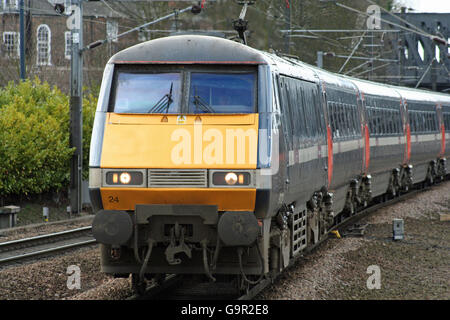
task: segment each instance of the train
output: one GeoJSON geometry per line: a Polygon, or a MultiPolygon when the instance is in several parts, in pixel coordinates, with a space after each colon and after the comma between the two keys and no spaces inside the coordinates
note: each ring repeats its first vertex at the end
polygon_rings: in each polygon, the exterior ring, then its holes
{"type": "Polygon", "coordinates": [[[134,291],[142,292],[149,281],[164,279],[167,274],[181,274],[201,277],[207,281],[225,280],[235,283],[237,290],[247,290],[264,279],[277,276],[307,250],[316,245],[337,225],[356,214],[378,199],[392,198],[409,191],[415,185],[437,183],[448,174],[446,159],[450,154],[450,96],[445,94],[372,82],[332,73],[292,58],[255,49],[241,43],[216,36],[183,34],[150,40],[125,49],[112,56],[105,67],[95,117],[90,147],[89,192],[95,215],[92,226],[93,235],[100,244],[101,271],[117,277],[131,277],[134,291]]]}

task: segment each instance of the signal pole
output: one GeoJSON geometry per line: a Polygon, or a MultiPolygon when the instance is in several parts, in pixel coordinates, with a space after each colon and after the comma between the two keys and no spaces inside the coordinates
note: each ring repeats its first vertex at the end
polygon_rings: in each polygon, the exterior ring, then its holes
{"type": "Polygon", "coordinates": [[[19,10],[20,38],[19,42],[20,58],[20,78],[23,82],[24,81],[26,76],[25,63],[25,28],[24,7],[24,0],[19,0],[19,10]]]}
{"type": "Polygon", "coordinates": [[[67,25],[71,31],[72,42],[70,88],[70,136],[69,141],[70,147],[75,149],[71,159],[70,170],[70,182],[69,193],[71,209],[72,213],[80,213],[82,208],[82,169],[83,165],[82,140],[82,94],[83,72],[83,60],[81,48],[83,47],[83,8],[82,4],[83,0],[72,0],[72,16],[69,17],[67,25]]]}
{"type": "MultiPolygon", "coordinates": [[[[291,1],[293,0],[285,0],[285,5],[286,5],[285,9],[285,13],[286,19],[285,18],[286,24],[286,29],[290,31],[291,29],[291,1]]],[[[292,33],[287,33],[289,34],[285,34],[285,52],[286,54],[290,54],[290,34],[292,33]]]]}

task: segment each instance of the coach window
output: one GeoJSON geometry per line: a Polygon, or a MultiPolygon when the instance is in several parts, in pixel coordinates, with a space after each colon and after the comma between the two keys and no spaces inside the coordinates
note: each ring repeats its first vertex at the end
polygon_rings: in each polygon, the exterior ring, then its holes
{"type": "Polygon", "coordinates": [[[389,110],[389,116],[388,121],[389,119],[389,133],[392,134],[396,133],[395,123],[396,121],[395,111],[393,110],[389,110]]]}
{"type": "Polygon", "coordinates": [[[301,87],[297,87],[296,90],[296,95],[297,101],[301,102],[301,104],[297,109],[298,114],[299,118],[298,123],[298,134],[301,139],[305,139],[307,136],[307,129],[306,125],[307,121],[307,117],[305,113],[305,107],[304,109],[305,104],[303,100],[303,96],[302,92],[301,87]]]}
{"type": "Polygon", "coordinates": [[[290,97],[291,101],[291,105],[293,105],[292,114],[293,125],[292,125],[293,147],[293,149],[298,149],[300,144],[299,142],[300,140],[301,132],[300,134],[300,129],[302,126],[301,112],[302,106],[302,100],[298,99],[298,95],[299,87],[294,83],[295,84],[291,87],[291,91],[292,95],[290,97]]]}
{"type": "Polygon", "coordinates": [[[425,121],[426,123],[425,117],[425,113],[423,112],[418,112],[419,131],[420,132],[424,132],[425,130],[425,121]]]}
{"type": "Polygon", "coordinates": [[[291,124],[290,109],[288,96],[289,96],[288,86],[286,78],[280,76],[279,80],[280,96],[281,100],[280,103],[282,116],[283,120],[282,123],[284,134],[287,144],[287,150],[292,150],[292,137],[290,133],[291,131],[291,124]]]}
{"type": "Polygon", "coordinates": [[[417,130],[417,123],[416,116],[415,112],[409,112],[409,116],[410,126],[411,132],[416,132],[417,130]]]}
{"type": "Polygon", "coordinates": [[[348,105],[344,103],[342,104],[341,105],[343,118],[344,122],[345,134],[346,137],[350,136],[351,129],[351,125],[349,119],[349,111],[347,106],[348,105]]]}
{"type": "Polygon", "coordinates": [[[378,126],[378,111],[374,108],[372,108],[372,126],[371,133],[372,131],[374,135],[377,135],[379,133],[378,126]]]}
{"type": "Polygon", "coordinates": [[[333,104],[332,102],[328,102],[328,110],[330,122],[330,126],[333,134],[333,138],[337,137],[335,133],[337,128],[336,127],[335,113],[333,104]]]}
{"type": "Polygon", "coordinates": [[[309,98],[310,94],[309,90],[307,88],[303,87],[302,86],[303,100],[302,98],[303,103],[303,107],[305,114],[305,119],[310,119],[306,122],[308,133],[308,138],[314,137],[315,135],[315,115],[313,112],[313,107],[312,103],[309,98]]]}
{"type": "Polygon", "coordinates": [[[387,109],[385,110],[386,122],[386,134],[388,134],[388,135],[392,133],[392,122],[391,111],[387,109]]]}
{"type": "Polygon", "coordinates": [[[433,112],[431,118],[433,130],[434,132],[438,131],[438,121],[436,117],[437,116],[435,112],[433,112]]]}
{"type": "Polygon", "coordinates": [[[339,136],[338,117],[338,112],[336,103],[332,102],[330,104],[331,108],[332,122],[332,126],[333,138],[338,138],[339,136]]]}
{"type": "Polygon", "coordinates": [[[387,134],[391,135],[392,133],[393,135],[393,115],[392,111],[388,109],[387,111],[386,109],[387,120],[386,118],[387,126],[387,134]]]}
{"type": "Polygon", "coordinates": [[[378,114],[377,110],[373,107],[371,107],[371,132],[373,135],[377,135],[378,133],[378,126],[377,121],[378,123],[377,117],[378,119],[378,114]]]}
{"type": "Polygon", "coordinates": [[[294,96],[295,92],[295,87],[291,79],[286,82],[287,95],[287,99],[289,107],[287,110],[287,115],[289,119],[289,133],[292,145],[291,144],[291,149],[294,149],[294,144],[293,146],[294,140],[294,129],[295,125],[294,114],[294,109],[298,107],[296,102],[297,102],[294,96]]]}
{"type": "Polygon", "coordinates": [[[349,123],[349,136],[355,137],[353,136],[357,135],[355,133],[355,126],[353,118],[353,110],[352,105],[348,104],[347,107],[347,115],[349,123]]]}
{"type": "Polygon", "coordinates": [[[344,137],[348,136],[348,126],[345,113],[344,105],[341,103],[340,102],[338,106],[339,108],[340,122],[341,136],[344,137]]]}
{"type": "Polygon", "coordinates": [[[355,104],[354,107],[354,117],[355,125],[356,135],[359,135],[361,132],[361,124],[359,119],[359,115],[358,108],[355,104]]]}
{"type": "Polygon", "coordinates": [[[418,113],[419,129],[419,132],[424,132],[425,130],[425,116],[423,112],[419,112],[421,113],[418,113]]]}
{"type": "Polygon", "coordinates": [[[450,113],[444,113],[443,118],[444,116],[444,125],[446,130],[450,130],[450,113]]]}
{"type": "Polygon", "coordinates": [[[382,117],[383,122],[382,120],[383,126],[382,124],[383,131],[382,131],[384,135],[388,134],[389,132],[388,125],[387,110],[385,109],[381,109],[382,117]]]}
{"type": "Polygon", "coordinates": [[[425,130],[426,132],[430,132],[433,131],[432,116],[432,114],[430,113],[426,113],[426,119],[425,117],[426,122],[426,126],[425,130]]]}
{"type": "Polygon", "coordinates": [[[306,123],[304,109],[304,105],[302,99],[302,94],[301,89],[300,87],[296,87],[295,94],[296,99],[300,102],[300,105],[296,109],[297,117],[298,115],[297,122],[297,127],[296,131],[301,140],[305,138],[307,136],[306,133],[306,123]]]}
{"type": "Polygon", "coordinates": [[[400,118],[399,111],[396,110],[394,114],[395,116],[394,115],[395,121],[394,120],[395,129],[395,133],[401,133],[401,128],[400,124],[401,120],[400,118]]]}
{"type": "Polygon", "coordinates": [[[386,131],[385,130],[385,119],[386,121],[383,111],[383,109],[378,109],[378,131],[380,135],[384,135],[386,131]]]}
{"type": "Polygon", "coordinates": [[[344,134],[343,128],[341,111],[341,107],[339,103],[334,103],[336,118],[336,137],[339,138],[343,136],[344,134]]]}
{"type": "Polygon", "coordinates": [[[417,112],[413,112],[414,124],[414,130],[415,132],[419,132],[420,131],[419,114],[417,112]]]}

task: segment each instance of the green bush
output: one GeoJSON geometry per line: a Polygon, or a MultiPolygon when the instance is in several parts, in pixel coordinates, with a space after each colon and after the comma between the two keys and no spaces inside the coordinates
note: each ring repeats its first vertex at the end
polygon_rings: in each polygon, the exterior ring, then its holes
{"type": "MultiPolygon", "coordinates": [[[[10,83],[4,88],[0,90],[0,196],[16,194],[36,194],[54,190],[60,190],[67,187],[70,177],[70,159],[74,149],[69,147],[69,98],[55,87],[51,88],[48,84],[35,79],[34,81],[27,80],[18,84],[10,83]]],[[[90,135],[95,109],[96,99],[91,93],[84,101],[83,117],[84,121],[83,129],[85,141],[83,145],[85,168],[84,176],[87,176],[87,164],[90,135]]]]}

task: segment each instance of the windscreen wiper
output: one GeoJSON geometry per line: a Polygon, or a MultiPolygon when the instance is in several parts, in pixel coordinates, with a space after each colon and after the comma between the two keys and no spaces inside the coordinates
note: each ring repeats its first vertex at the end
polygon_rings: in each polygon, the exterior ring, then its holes
{"type": "Polygon", "coordinates": [[[165,109],[166,114],[167,113],[168,113],[169,108],[173,101],[172,97],[173,83],[173,81],[171,84],[169,93],[164,95],[147,113],[163,113],[165,109]]]}
{"type": "MultiPolygon", "coordinates": [[[[194,99],[193,102],[196,107],[195,112],[197,109],[201,109],[204,112],[210,113],[214,113],[216,111],[206,102],[198,95],[194,95],[194,99]]],[[[196,87],[195,90],[197,93],[196,87]]]]}
{"type": "Polygon", "coordinates": [[[209,113],[213,113],[215,112],[209,104],[203,100],[200,96],[196,95],[195,97],[194,95],[194,103],[196,107],[196,111],[198,109],[200,109],[205,112],[209,113]]]}

